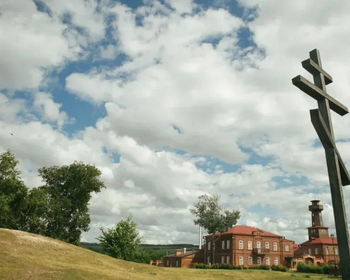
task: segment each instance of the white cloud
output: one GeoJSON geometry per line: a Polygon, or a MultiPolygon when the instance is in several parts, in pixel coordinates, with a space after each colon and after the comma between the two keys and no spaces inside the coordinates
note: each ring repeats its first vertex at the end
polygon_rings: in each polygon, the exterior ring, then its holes
{"type": "MultiPolygon", "coordinates": [[[[66,89],[77,96],[94,104],[104,104],[107,114],[92,127],[87,127],[71,138],[44,121],[65,123],[68,116],[45,90],[34,95],[34,108],[28,107],[26,100],[12,99],[0,93],[0,152],[10,148],[20,160],[24,179],[31,188],[41,183],[34,171],[41,166],[69,164],[75,160],[93,163],[103,172],[102,177],[108,188],[93,197],[90,207],[92,223],[90,232],[83,235],[90,242],[99,234],[99,227],[112,226],[132,212],[146,243],[197,242],[198,231],[188,210],[202,193],[219,193],[228,208],[241,210],[243,216],[239,223],[253,225],[300,242],[304,241],[311,222],[307,208],[309,201],[317,196],[325,206],[323,221],[335,231],[323,148],[315,145],[317,136],[311,124],[308,110],[316,107],[316,102],[292,85],[291,79],[299,73],[312,80],[299,63],[308,57],[308,52],[316,47],[320,49],[325,70],[334,76],[334,84],[328,86],[328,92],[345,104],[350,104],[348,77],[350,73],[344,62],[350,55],[346,43],[350,40],[344,31],[350,24],[345,14],[349,4],[332,5],[324,1],[301,3],[246,1],[239,1],[244,6],[259,5],[259,16],[248,24],[258,48],[239,48],[237,30],[245,24],[224,9],[210,9],[194,13],[193,1],[170,2],[173,10],[155,0],[151,5],[132,10],[120,4],[97,11],[98,5],[93,1],[79,1],[76,8],[66,1],[48,1],[53,17],[37,12],[34,4],[11,2],[2,5],[1,28],[12,32],[2,32],[0,51],[0,61],[4,67],[0,69],[0,86],[12,89],[36,88],[40,85],[45,68],[62,66],[68,60],[76,59],[81,47],[93,47],[92,58],[100,51],[102,60],[113,59],[117,53],[127,55],[129,59],[113,67],[95,67],[80,69],[66,77],[66,89]],[[104,15],[115,14],[117,19],[111,23],[116,46],[92,46],[105,37],[104,15]],[[67,27],[57,18],[69,12],[73,24],[84,29],[83,35],[67,27]],[[213,163],[213,156],[225,162],[238,165],[238,170],[224,173],[224,164],[213,163]],[[32,110],[39,110],[40,116],[35,119],[32,110]],[[119,163],[114,162],[115,153],[121,157],[119,163]],[[255,152],[250,159],[246,148],[255,152]],[[175,153],[175,149],[184,150],[186,154],[175,153]]],[[[350,120],[349,116],[339,117],[332,113],[339,149],[346,164],[350,161],[348,124],[350,120]]],[[[344,186],[344,197],[349,205],[349,188],[344,186]]]]}

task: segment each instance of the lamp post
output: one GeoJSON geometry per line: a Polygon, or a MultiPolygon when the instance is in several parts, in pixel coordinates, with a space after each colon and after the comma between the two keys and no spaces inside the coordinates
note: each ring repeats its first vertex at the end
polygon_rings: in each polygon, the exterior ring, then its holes
{"type": "Polygon", "coordinates": [[[337,269],[337,265],[335,252],[334,239],[334,234],[331,234],[331,236],[333,247],[334,259],[335,265],[335,269],[337,269]]]}

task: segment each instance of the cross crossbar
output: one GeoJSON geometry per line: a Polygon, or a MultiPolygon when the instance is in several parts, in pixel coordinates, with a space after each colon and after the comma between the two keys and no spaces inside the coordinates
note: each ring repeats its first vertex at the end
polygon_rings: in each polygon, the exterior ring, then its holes
{"type": "Polygon", "coordinates": [[[310,96],[317,100],[321,100],[325,97],[329,102],[330,109],[331,109],[337,113],[342,116],[348,113],[349,113],[348,108],[322,90],[300,75],[292,79],[292,83],[301,90],[310,96]]]}
{"type": "Polygon", "coordinates": [[[307,59],[307,60],[302,61],[302,64],[303,68],[307,70],[310,74],[314,75],[323,74],[323,75],[325,79],[325,84],[327,85],[333,82],[333,78],[331,76],[312,60],[311,59],[307,59]]]}
{"type": "Polygon", "coordinates": [[[350,185],[350,177],[343,161],[338,150],[337,149],[333,139],[329,132],[329,131],[318,109],[313,109],[315,110],[310,110],[311,121],[325,150],[330,149],[334,149],[337,155],[339,165],[342,184],[343,186],[350,185]]]}

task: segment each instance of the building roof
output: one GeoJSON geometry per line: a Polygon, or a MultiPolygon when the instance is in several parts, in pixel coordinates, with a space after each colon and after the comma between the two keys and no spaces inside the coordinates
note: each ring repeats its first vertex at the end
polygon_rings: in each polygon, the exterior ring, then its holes
{"type": "Polygon", "coordinates": [[[183,253],[176,255],[176,253],[167,255],[164,257],[184,257],[195,254],[201,251],[201,250],[190,250],[185,253],[183,253]]]}
{"type": "MultiPolygon", "coordinates": [[[[317,238],[306,241],[300,244],[301,245],[311,245],[322,244],[331,245],[333,244],[332,239],[333,238],[329,237],[327,238],[317,238]]],[[[335,236],[334,241],[334,245],[335,245],[339,244],[337,243],[337,239],[335,236]]]]}
{"type": "MultiPolygon", "coordinates": [[[[271,237],[282,237],[282,236],[265,231],[258,228],[242,225],[237,225],[233,227],[228,229],[228,231],[222,234],[227,234],[246,235],[253,235],[254,232],[260,232],[260,236],[271,237]]],[[[218,235],[221,233],[217,233],[214,235],[218,235]]],[[[208,235],[206,236],[210,236],[212,235],[208,235]]]]}
{"type": "Polygon", "coordinates": [[[299,249],[301,247],[299,245],[294,243],[293,246],[293,251],[295,251],[299,249]]]}

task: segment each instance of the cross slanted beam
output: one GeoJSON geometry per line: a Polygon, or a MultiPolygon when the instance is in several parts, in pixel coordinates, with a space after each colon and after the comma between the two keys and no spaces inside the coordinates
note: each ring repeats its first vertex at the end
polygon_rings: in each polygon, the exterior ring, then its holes
{"type": "Polygon", "coordinates": [[[345,165],[342,159],[338,150],[337,149],[333,139],[318,109],[313,109],[315,110],[310,110],[311,121],[315,129],[324,148],[325,149],[334,149],[336,154],[337,154],[341,177],[342,184],[343,186],[350,185],[350,177],[345,165]]]}

